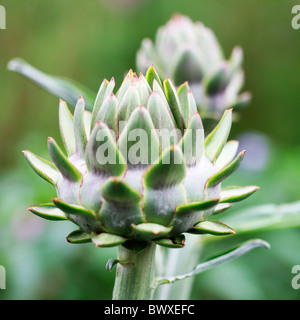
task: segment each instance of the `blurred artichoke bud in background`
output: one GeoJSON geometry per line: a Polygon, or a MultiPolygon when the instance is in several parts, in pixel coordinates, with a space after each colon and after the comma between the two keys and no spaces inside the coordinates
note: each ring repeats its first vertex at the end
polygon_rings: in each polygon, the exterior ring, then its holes
{"type": "Polygon", "coordinates": [[[251,96],[249,92],[240,93],[244,83],[244,73],[242,69],[243,53],[241,47],[235,47],[228,61],[225,59],[221,48],[212,30],[206,27],[200,22],[193,23],[191,19],[185,16],[179,15],[175,15],[166,25],[159,28],[154,44],[150,39],[144,39],[137,54],[137,67],[139,71],[143,73],[152,65],[155,67],[160,77],[165,78],[170,77],[177,86],[187,81],[195,98],[199,112],[203,118],[208,118],[219,119],[225,109],[232,108],[242,107],[248,104],[251,100],[251,96]]]}

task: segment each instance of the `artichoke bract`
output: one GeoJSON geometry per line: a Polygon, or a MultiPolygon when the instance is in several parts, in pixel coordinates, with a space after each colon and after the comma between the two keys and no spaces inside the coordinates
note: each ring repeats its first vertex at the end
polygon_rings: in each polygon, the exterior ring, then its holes
{"type": "Polygon", "coordinates": [[[56,187],[57,195],[53,202],[29,208],[30,211],[41,217],[51,220],[70,220],[79,227],[66,238],[70,243],[83,243],[92,241],[95,245],[102,247],[120,245],[134,249],[147,246],[150,240],[162,246],[177,248],[184,246],[184,233],[223,235],[232,234],[234,230],[211,217],[231,207],[230,203],[244,199],[259,189],[255,186],[221,188],[221,182],[236,170],[240,164],[245,152],[241,152],[237,155],[238,141],[228,141],[232,119],[232,110],[227,110],[214,130],[205,137],[201,119],[193,96],[187,83],[182,84],[177,91],[171,80],[167,79],[162,83],[154,68],[150,66],[145,75],[138,76],[130,70],[118,91],[114,94],[115,80],[104,80],[100,87],[92,112],[86,111],[84,99],[80,97],[75,108],[74,117],[61,99],[59,107],[59,122],[62,140],[67,154],[63,152],[54,139],[48,138],[48,147],[52,163],[28,151],[24,151],[25,157],[37,174],[56,187]]]}
{"type": "Polygon", "coordinates": [[[194,23],[190,18],[180,15],[175,15],[166,25],[159,28],[154,43],[149,39],[144,39],[137,54],[137,69],[143,73],[153,64],[162,79],[169,77],[173,80],[175,85],[178,86],[183,82],[188,81],[197,103],[198,109],[206,118],[215,118],[219,119],[219,115],[226,109],[246,106],[251,101],[251,96],[249,92],[240,93],[244,83],[244,73],[242,69],[243,53],[241,47],[235,47],[229,60],[225,60],[223,52],[212,30],[208,28],[199,22],[194,23]]]}

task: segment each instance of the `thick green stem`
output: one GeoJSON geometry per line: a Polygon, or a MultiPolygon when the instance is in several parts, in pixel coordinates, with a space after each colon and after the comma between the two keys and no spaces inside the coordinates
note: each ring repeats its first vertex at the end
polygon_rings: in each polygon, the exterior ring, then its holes
{"type": "Polygon", "coordinates": [[[118,259],[120,262],[117,267],[115,283],[113,294],[113,300],[151,300],[153,293],[153,285],[155,274],[155,244],[150,242],[149,246],[140,252],[134,253],[122,246],[118,246],[118,259]]]}

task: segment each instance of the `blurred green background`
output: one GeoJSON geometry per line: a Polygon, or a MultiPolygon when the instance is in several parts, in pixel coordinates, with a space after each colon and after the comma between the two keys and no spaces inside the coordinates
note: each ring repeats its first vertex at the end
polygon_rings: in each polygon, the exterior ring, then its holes
{"type": "MultiPolygon", "coordinates": [[[[71,224],[45,221],[27,213],[26,208],[34,204],[49,202],[56,192],[32,172],[24,159],[21,150],[28,149],[47,158],[47,137],[51,136],[60,141],[58,129],[58,99],[39,89],[18,75],[8,71],[6,67],[9,60],[15,57],[21,57],[43,71],[72,78],[96,91],[103,79],[114,76],[118,85],[128,69],[135,68],[135,55],[143,37],[154,38],[157,28],[177,12],[188,15],[195,21],[199,20],[214,30],[227,56],[235,45],[241,45],[245,54],[246,89],[253,93],[252,105],[241,112],[241,121],[233,126],[231,138],[241,138],[245,148],[249,147],[244,167],[230,179],[231,184],[255,184],[261,187],[260,191],[242,204],[236,204],[234,211],[246,206],[267,203],[279,203],[300,200],[300,130],[298,122],[300,118],[300,30],[293,30],[291,26],[291,8],[300,1],[264,0],[223,0],[101,0],[79,1],[3,0],[7,15],[7,30],[0,30],[0,106],[1,110],[0,125],[0,265],[5,266],[7,274],[7,290],[0,290],[0,299],[111,299],[114,272],[110,273],[105,269],[106,260],[116,257],[116,249],[96,249],[91,245],[76,246],[66,243],[65,238],[73,228],[71,224]]],[[[267,251],[258,249],[235,261],[198,276],[192,294],[192,299],[300,299],[300,290],[294,290],[291,285],[293,265],[300,264],[300,230],[296,229],[273,231],[241,237],[235,236],[210,245],[205,254],[215,253],[250,237],[259,237],[270,242],[273,250],[267,251]]]]}

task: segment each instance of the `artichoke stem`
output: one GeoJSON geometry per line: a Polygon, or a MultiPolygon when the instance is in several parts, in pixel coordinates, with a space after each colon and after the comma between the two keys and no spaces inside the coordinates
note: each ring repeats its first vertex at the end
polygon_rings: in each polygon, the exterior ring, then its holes
{"type": "Polygon", "coordinates": [[[151,241],[150,244],[143,250],[137,253],[132,252],[121,245],[118,248],[118,259],[120,262],[117,267],[115,282],[113,293],[113,300],[151,300],[153,293],[153,286],[155,275],[155,253],[156,245],[151,241]]]}

